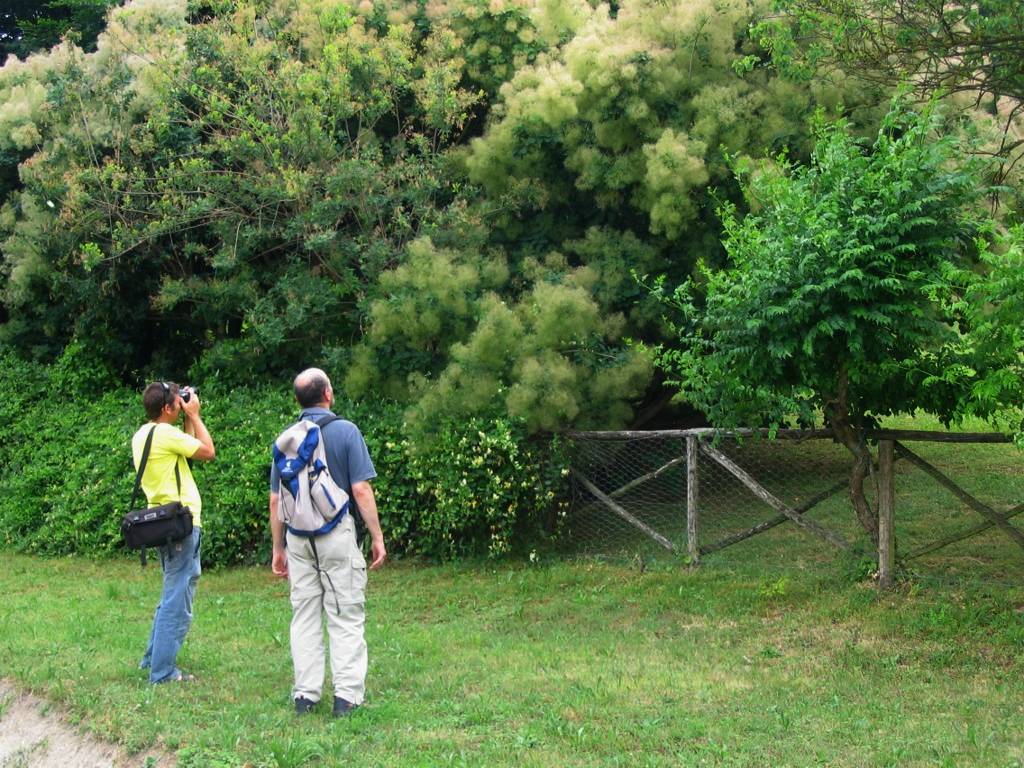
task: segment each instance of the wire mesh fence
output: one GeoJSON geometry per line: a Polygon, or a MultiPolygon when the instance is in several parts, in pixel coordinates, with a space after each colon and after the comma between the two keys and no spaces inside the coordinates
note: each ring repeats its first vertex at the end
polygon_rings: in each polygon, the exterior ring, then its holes
{"type": "MultiPolygon", "coordinates": [[[[1024,548],[1006,529],[994,524],[913,462],[905,459],[896,462],[894,469],[895,505],[894,525],[897,561],[909,572],[919,578],[953,581],[973,580],[1024,584],[1024,548]]],[[[931,442],[905,443],[907,449],[943,475],[978,503],[1001,515],[1011,513],[1024,499],[1024,458],[1014,446],[1003,444],[955,444],[931,442]]],[[[1011,515],[1006,524],[1024,533],[1024,516],[1011,515]]]]}
{"type": "MultiPolygon", "coordinates": [[[[871,546],[853,512],[847,487],[853,458],[846,449],[820,433],[789,433],[786,439],[768,440],[755,435],[740,437],[681,431],[668,433],[576,433],[573,438],[574,500],[566,523],[567,547],[573,552],[616,556],[645,555],[656,556],[692,553],[687,528],[687,496],[692,484],[696,493],[696,540],[700,558],[735,560],[822,560],[834,558],[843,544],[871,555],[871,546]],[[688,477],[687,439],[699,434],[700,452],[688,477]],[[798,526],[782,507],[807,522],[798,526]]],[[[994,524],[915,464],[898,454],[895,469],[895,534],[897,567],[918,577],[1018,582],[1024,578],[1024,550],[1001,525],[994,524]]],[[[1024,457],[1011,445],[915,442],[907,444],[916,455],[994,513],[1006,514],[1024,499],[1024,457]]],[[[877,505],[874,472],[866,484],[869,503],[877,505]]],[[[1023,514],[1015,522],[1024,529],[1023,514]]]]}

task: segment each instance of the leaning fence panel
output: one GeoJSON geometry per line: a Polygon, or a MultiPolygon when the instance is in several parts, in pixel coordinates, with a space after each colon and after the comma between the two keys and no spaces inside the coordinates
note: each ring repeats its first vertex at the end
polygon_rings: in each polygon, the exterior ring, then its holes
{"type": "MultiPolygon", "coordinates": [[[[841,448],[822,439],[768,441],[760,436],[701,436],[696,465],[697,505],[699,512],[699,552],[710,554],[795,520],[780,509],[807,516],[806,527],[818,530],[825,526],[838,539],[848,538],[849,521],[835,514],[835,499],[845,486],[849,463],[841,448]]],[[[612,435],[576,438],[573,465],[575,495],[568,526],[570,540],[579,551],[612,553],[630,549],[668,550],[683,553],[688,551],[687,504],[689,490],[686,434],[643,437],[634,435],[618,437],[612,435]]]]}
{"type": "MultiPolygon", "coordinates": [[[[829,558],[839,551],[852,551],[855,557],[872,556],[872,546],[852,511],[849,493],[851,455],[824,432],[786,432],[781,439],[769,440],[759,431],[725,434],[702,429],[651,433],[573,433],[575,497],[567,523],[568,543],[573,551],[612,554],[646,552],[689,556],[692,563],[709,556],[718,559],[829,558]]],[[[992,443],[1003,436],[905,432],[876,434],[894,448],[893,493],[885,503],[894,509],[894,553],[890,557],[884,540],[882,550],[899,571],[949,579],[968,571],[982,579],[1015,580],[1024,577],[1024,461],[1012,445],[992,443]]],[[[878,465],[864,483],[869,503],[878,506],[878,465]]]]}
{"type": "Polygon", "coordinates": [[[651,536],[645,527],[656,532],[676,550],[685,551],[686,509],[686,438],[668,438],[639,441],[633,438],[595,440],[576,440],[573,459],[574,498],[567,525],[568,539],[578,551],[612,554],[638,548],[668,549],[663,543],[651,536]]]}
{"type": "Polygon", "coordinates": [[[1014,446],[994,444],[956,444],[925,442],[905,442],[897,445],[897,457],[904,448],[904,456],[895,466],[895,517],[896,561],[908,572],[917,577],[951,580],[975,580],[1024,583],[1024,548],[1020,545],[1024,532],[1024,460],[1014,446]],[[1005,519],[1004,525],[994,523],[989,512],[1005,519]],[[912,452],[915,460],[907,458],[905,451],[912,452]]]}
{"type": "Polygon", "coordinates": [[[849,522],[836,513],[836,496],[842,502],[849,462],[837,445],[819,439],[770,441],[757,437],[739,439],[727,437],[707,443],[701,459],[700,551],[705,554],[720,552],[740,542],[768,547],[779,538],[810,536],[815,545],[821,544],[825,553],[840,542],[844,544],[850,540],[849,522]],[[768,541],[758,536],[774,530],[768,541]]]}

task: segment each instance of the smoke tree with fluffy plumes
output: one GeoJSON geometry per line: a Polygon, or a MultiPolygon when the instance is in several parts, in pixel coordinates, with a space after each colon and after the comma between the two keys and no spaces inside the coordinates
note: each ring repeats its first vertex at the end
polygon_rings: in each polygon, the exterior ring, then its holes
{"type": "Polygon", "coordinates": [[[630,342],[665,339],[661,308],[632,278],[633,272],[686,279],[699,259],[718,264],[724,259],[712,197],[744,203],[725,161],[726,153],[757,158],[787,146],[795,158],[807,153],[806,116],[816,107],[845,112],[870,125],[877,94],[837,82],[793,84],[756,65],[759,50],[747,31],[758,10],[745,2],[628,0],[614,7],[575,0],[361,0],[269,0],[257,3],[136,0],[113,10],[91,54],[70,43],[0,68],[0,163],[8,172],[0,218],[0,340],[44,359],[88,357],[90,366],[129,379],[148,369],[187,370],[192,380],[279,376],[314,359],[340,373],[352,395],[384,395],[405,403],[411,422],[427,429],[440,418],[511,415],[535,430],[633,424],[662,400],[647,348],[630,342]]]}
{"type": "MultiPolygon", "coordinates": [[[[397,393],[414,403],[413,418],[425,423],[439,413],[478,413],[489,408],[521,416],[537,429],[569,425],[620,426],[635,422],[639,407],[657,402],[652,366],[643,347],[626,343],[627,338],[656,340],[664,331],[658,307],[631,277],[631,272],[665,274],[685,279],[700,258],[717,263],[723,258],[710,190],[740,200],[724,158],[727,152],[757,157],[788,146],[798,155],[806,145],[806,119],[815,106],[864,105],[863,118],[870,121],[877,93],[819,85],[795,85],[749,66],[754,45],[746,34],[755,12],[747,2],[660,3],[638,0],[617,6],[543,2],[532,7],[533,32],[546,46],[501,86],[484,133],[460,153],[470,180],[484,191],[484,204],[475,208],[490,231],[486,241],[496,255],[463,257],[482,266],[499,257],[508,268],[508,281],[490,291],[475,290],[474,329],[464,325],[446,348],[443,329],[424,341],[425,326],[415,321],[372,330],[357,351],[351,382],[359,387],[384,377],[397,384],[397,393]],[[414,371],[395,368],[387,350],[426,345],[446,351],[414,371]]],[[[374,316],[402,298],[399,290],[372,303],[374,316]]]]}

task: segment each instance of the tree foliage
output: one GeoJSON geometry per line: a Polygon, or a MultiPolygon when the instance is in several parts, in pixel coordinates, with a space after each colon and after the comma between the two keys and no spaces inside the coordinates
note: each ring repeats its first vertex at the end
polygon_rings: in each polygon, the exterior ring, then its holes
{"type": "MultiPolygon", "coordinates": [[[[383,284],[387,294],[372,303],[373,327],[359,349],[351,382],[356,389],[383,376],[393,383],[388,390],[415,403],[414,416],[422,424],[438,413],[478,413],[493,407],[525,418],[536,428],[569,424],[619,426],[634,419],[637,405],[652,398],[652,368],[642,348],[625,343],[628,338],[658,339],[663,330],[659,309],[630,277],[631,270],[668,273],[682,280],[700,257],[719,262],[722,257],[709,189],[719,187],[722,196],[736,196],[723,151],[754,156],[790,145],[798,155],[806,149],[806,118],[816,105],[873,105],[874,93],[785,82],[749,64],[757,47],[747,34],[755,10],[745,2],[664,3],[635,0],[611,8],[578,2],[540,3],[533,8],[531,36],[545,44],[533,62],[520,66],[501,88],[486,129],[462,155],[470,180],[484,191],[484,204],[475,209],[489,229],[484,250],[451,257],[462,271],[479,274],[459,297],[458,328],[437,327],[429,310],[420,324],[413,306],[449,306],[452,284],[439,291],[399,280],[383,284]],[[488,288],[482,278],[497,262],[508,279],[488,288]],[[395,366],[394,348],[421,367],[395,366]],[[379,322],[400,315],[403,322],[379,322]]],[[[446,261],[423,268],[442,274],[453,268],[446,261]]]]}
{"type": "Polygon", "coordinates": [[[1009,159],[1000,169],[1002,179],[1020,180],[1013,172],[1024,154],[1024,56],[1024,6],[1017,0],[984,0],[968,3],[943,3],[919,0],[775,0],[778,15],[764,20],[756,33],[770,51],[776,64],[799,80],[827,75],[837,69],[859,78],[888,86],[909,85],[926,99],[938,93],[953,94],[959,104],[975,108],[974,121],[989,114],[994,137],[985,150],[1009,159]]]}
{"type": "Polygon", "coordinates": [[[35,0],[7,0],[4,10],[0,12],[0,65],[10,55],[26,56],[33,52],[54,46],[66,35],[72,35],[87,50],[93,50],[99,33],[104,28],[106,12],[119,0],[49,0],[42,2],[35,0]]]}
{"type": "MultiPolygon", "coordinates": [[[[1024,46],[1024,10],[1016,0],[983,0],[971,3],[937,3],[926,0],[907,0],[895,4],[886,0],[777,0],[776,7],[786,18],[767,23],[761,30],[770,33],[768,41],[780,61],[794,68],[839,65],[861,76],[892,84],[908,81],[931,92],[939,90],[1003,96],[1024,103],[1024,62],[1019,55],[1024,46]]],[[[804,68],[805,76],[814,70],[804,68]]]]}
{"type": "MultiPolygon", "coordinates": [[[[1019,345],[1002,349],[991,335],[1000,324],[987,307],[966,298],[986,292],[973,266],[993,234],[992,221],[976,204],[983,191],[976,162],[960,163],[963,151],[934,105],[919,112],[897,101],[870,146],[852,137],[845,122],[817,125],[817,141],[809,166],[796,166],[783,158],[778,168],[749,169],[744,188],[759,210],[744,217],[733,204],[725,203],[721,210],[731,266],[724,270],[705,269],[702,308],[693,282],[682,285],[669,299],[687,317],[673,345],[661,353],[660,362],[673,376],[683,396],[702,407],[716,425],[783,424],[793,416],[811,424],[819,413],[855,458],[851,479],[851,497],[865,531],[877,537],[877,516],[864,497],[863,484],[871,459],[864,435],[881,416],[924,409],[947,422],[972,414],[991,416],[1015,394],[1014,386],[993,389],[992,383],[1009,370],[1019,371],[1019,345]],[[989,342],[978,344],[979,331],[989,342]]],[[[1008,297],[1016,292],[1016,283],[1003,286],[1008,297]]],[[[1000,301],[1003,311],[1015,311],[1011,303],[1000,301]]],[[[1010,279],[1010,270],[1001,267],[1002,279],[1010,279]]]]}
{"type": "Polygon", "coordinates": [[[270,4],[262,15],[243,3],[200,24],[187,24],[185,2],[141,0],[115,12],[95,54],[85,55],[73,46],[3,68],[11,97],[22,96],[28,108],[12,113],[11,143],[37,150],[22,166],[23,188],[8,207],[9,236],[4,245],[7,268],[8,339],[63,344],[67,335],[93,340],[118,339],[135,360],[149,351],[181,369],[194,363],[196,374],[268,372],[290,367],[358,334],[360,300],[381,272],[399,262],[405,243],[443,220],[452,181],[442,170],[441,150],[460,127],[475,96],[452,83],[449,36],[421,37],[411,21],[396,25],[353,13],[338,3],[270,4]],[[96,303],[97,295],[117,295],[121,301],[96,303]],[[39,300],[45,295],[61,295],[60,303],[39,300]]]}
{"type": "Polygon", "coordinates": [[[638,407],[656,400],[650,356],[629,339],[656,341],[666,333],[658,305],[632,280],[631,269],[685,279],[698,259],[724,260],[709,191],[743,205],[722,151],[755,158],[788,145],[797,158],[807,153],[806,116],[818,105],[870,124],[877,94],[844,84],[788,83],[755,62],[762,51],[748,33],[756,11],[745,2],[629,0],[612,8],[574,0],[440,0],[434,3],[375,0],[275,0],[187,3],[183,0],[136,0],[113,10],[91,54],[71,42],[0,68],[0,164],[8,174],[0,220],[0,339],[51,361],[70,343],[89,350],[103,368],[130,380],[145,369],[189,371],[189,379],[235,382],[280,375],[315,360],[345,376],[353,396],[383,393],[408,405],[411,422],[425,429],[440,420],[478,415],[519,418],[535,430],[571,425],[618,426],[634,420],[638,407]]]}

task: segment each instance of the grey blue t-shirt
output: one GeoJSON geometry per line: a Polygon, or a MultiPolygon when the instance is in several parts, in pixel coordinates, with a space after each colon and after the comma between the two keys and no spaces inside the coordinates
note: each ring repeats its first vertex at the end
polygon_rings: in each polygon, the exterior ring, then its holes
{"type": "MultiPolygon", "coordinates": [[[[350,421],[339,419],[330,423],[322,429],[328,466],[332,479],[352,497],[352,484],[370,480],[377,476],[364,440],[358,428],[350,421]]],[[[303,410],[300,415],[300,420],[306,419],[314,421],[334,414],[326,408],[314,407],[303,410]]],[[[271,461],[270,490],[278,493],[280,478],[277,467],[271,461]]]]}

